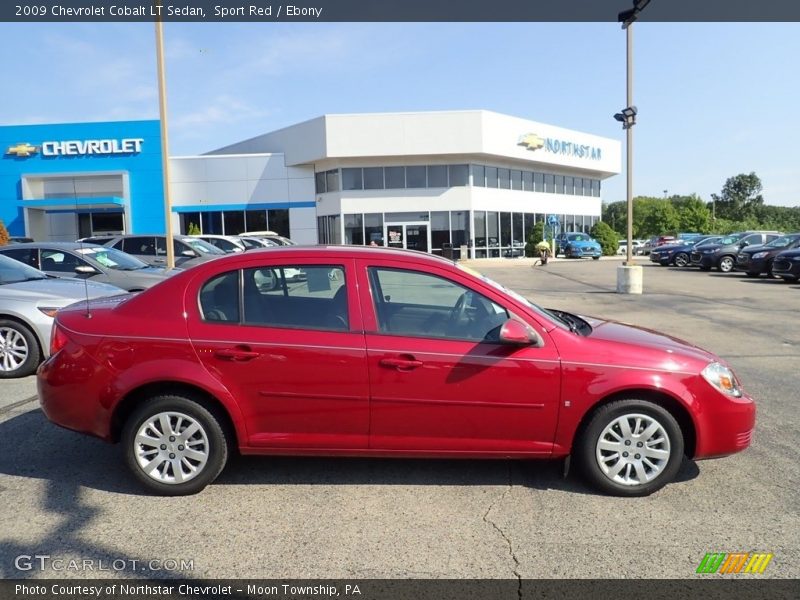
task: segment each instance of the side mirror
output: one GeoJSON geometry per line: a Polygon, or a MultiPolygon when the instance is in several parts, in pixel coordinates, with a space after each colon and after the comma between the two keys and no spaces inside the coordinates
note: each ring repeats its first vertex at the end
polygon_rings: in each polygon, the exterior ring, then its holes
{"type": "Polygon", "coordinates": [[[91,275],[98,274],[99,272],[97,269],[89,265],[83,265],[75,267],[74,271],[76,274],[91,275]]]}
{"type": "Polygon", "coordinates": [[[190,250],[188,249],[181,252],[180,255],[184,257],[191,258],[197,257],[198,255],[194,250],[190,250]]]}
{"type": "Polygon", "coordinates": [[[504,344],[524,346],[533,345],[538,347],[542,345],[543,343],[539,335],[529,326],[515,319],[508,319],[502,324],[499,335],[499,341],[504,344]]]}
{"type": "Polygon", "coordinates": [[[740,248],[743,248],[750,245],[750,242],[746,241],[741,241],[739,245],[740,248]]]}

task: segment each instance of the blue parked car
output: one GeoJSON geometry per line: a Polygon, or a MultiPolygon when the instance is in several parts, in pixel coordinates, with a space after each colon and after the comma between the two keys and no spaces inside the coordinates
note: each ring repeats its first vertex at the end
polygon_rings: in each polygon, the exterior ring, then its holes
{"type": "Polygon", "coordinates": [[[560,233],[556,238],[557,248],[556,255],[561,254],[568,258],[577,258],[590,257],[598,261],[602,254],[602,250],[601,245],[588,234],[575,232],[571,233],[560,233]]]}

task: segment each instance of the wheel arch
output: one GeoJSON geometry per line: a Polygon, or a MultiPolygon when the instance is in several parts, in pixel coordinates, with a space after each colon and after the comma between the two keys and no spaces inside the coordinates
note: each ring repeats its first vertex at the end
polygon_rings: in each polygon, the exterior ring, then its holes
{"type": "Polygon", "coordinates": [[[231,451],[237,449],[239,438],[235,424],[229,412],[223,403],[208,391],[198,386],[186,382],[168,381],[159,381],[144,384],[129,391],[116,405],[113,411],[109,433],[111,440],[115,443],[120,441],[124,424],[140,403],[149,397],[172,394],[182,396],[196,402],[211,412],[219,421],[228,438],[231,451]]]}
{"type": "Polygon", "coordinates": [[[684,452],[687,457],[693,458],[696,450],[696,427],[689,411],[682,403],[670,394],[656,390],[641,388],[632,388],[614,392],[604,397],[592,406],[582,417],[576,429],[571,445],[570,452],[574,452],[576,442],[580,437],[594,414],[604,406],[619,400],[641,400],[648,401],[660,406],[669,412],[679,424],[684,438],[684,452]]]}

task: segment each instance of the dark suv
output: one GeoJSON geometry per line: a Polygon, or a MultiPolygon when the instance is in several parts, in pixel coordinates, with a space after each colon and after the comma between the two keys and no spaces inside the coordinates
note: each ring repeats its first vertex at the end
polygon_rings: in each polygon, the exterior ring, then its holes
{"type": "Polygon", "coordinates": [[[735,265],[737,256],[743,248],[749,246],[766,244],[782,236],[781,232],[759,232],[750,231],[736,233],[723,237],[715,244],[699,246],[692,251],[691,258],[692,266],[696,266],[705,271],[715,268],[724,273],[732,271],[735,265]]]}
{"type": "Polygon", "coordinates": [[[784,251],[800,247],[800,233],[793,233],[777,238],[765,245],[749,246],[741,250],[737,256],[735,268],[740,271],[744,271],[748,277],[757,277],[764,273],[771,277],[773,276],[773,262],[776,256],[784,251]]]}

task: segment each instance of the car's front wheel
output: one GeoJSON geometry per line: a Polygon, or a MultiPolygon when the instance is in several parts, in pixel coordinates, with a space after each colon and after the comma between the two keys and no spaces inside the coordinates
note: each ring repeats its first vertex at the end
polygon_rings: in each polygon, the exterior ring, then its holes
{"type": "Polygon", "coordinates": [[[588,481],[603,492],[614,495],[630,497],[645,496],[653,493],[674,479],[683,460],[684,442],[682,432],[675,418],[663,407],[649,401],[629,399],[613,402],[601,407],[592,415],[576,445],[576,457],[588,481]]]}
{"type": "Polygon", "coordinates": [[[5,319],[0,319],[0,379],[22,377],[32,374],[36,370],[41,358],[40,350],[35,336],[26,326],[16,321],[5,319]]]}
{"type": "Polygon", "coordinates": [[[679,252],[681,253],[676,254],[674,258],[674,262],[675,266],[680,267],[684,267],[688,266],[690,262],[689,255],[683,252],[679,252]]]}
{"type": "Polygon", "coordinates": [[[214,481],[226,464],[228,452],[228,442],[220,419],[204,406],[191,398],[178,395],[162,395],[151,398],[134,411],[124,426],[122,440],[127,464],[137,478],[150,490],[162,495],[177,496],[197,493],[214,481]]]}
{"type": "Polygon", "coordinates": [[[725,273],[731,272],[734,268],[735,262],[734,258],[730,256],[725,256],[720,259],[718,266],[718,271],[725,273]]]}

